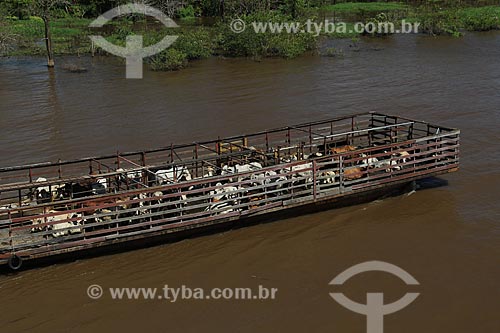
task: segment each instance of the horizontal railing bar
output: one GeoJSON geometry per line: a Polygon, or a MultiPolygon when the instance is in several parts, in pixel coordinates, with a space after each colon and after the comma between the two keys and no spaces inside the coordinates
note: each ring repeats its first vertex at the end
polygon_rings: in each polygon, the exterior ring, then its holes
{"type": "MultiPolygon", "coordinates": [[[[343,136],[360,133],[374,131],[389,128],[400,126],[412,125],[415,122],[404,122],[406,123],[401,123],[373,128],[369,128],[360,130],[351,131],[343,133],[333,134],[325,136],[326,138],[330,138],[334,137],[343,136]]],[[[319,140],[324,138],[312,138],[315,140],[319,140]]]]}

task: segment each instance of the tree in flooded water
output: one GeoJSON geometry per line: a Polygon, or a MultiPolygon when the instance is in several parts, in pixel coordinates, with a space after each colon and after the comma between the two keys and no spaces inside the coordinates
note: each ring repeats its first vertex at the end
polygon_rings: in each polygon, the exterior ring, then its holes
{"type": "Polygon", "coordinates": [[[1,7],[0,10],[0,56],[7,52],[10,47],[10,44],[14,42],[14,39],[10,32],[7,30],[5,21],[4,16],[5,18],[5,14],[2,9],[1,7]]]}
{"type": "Polygon", "coordinates": [[[46,48],[47,52],[47,66],[50,68],[55,66],[54,58],[54,54],[52,44],[52,38],[50,24],[51,17],[53,12],[56,8],[64,6],[69,4],[69,2],[65,0],[37,0],[32,2],[30,7],[33,14],[41,17],[44,23],[45,39],[46,48]]]}

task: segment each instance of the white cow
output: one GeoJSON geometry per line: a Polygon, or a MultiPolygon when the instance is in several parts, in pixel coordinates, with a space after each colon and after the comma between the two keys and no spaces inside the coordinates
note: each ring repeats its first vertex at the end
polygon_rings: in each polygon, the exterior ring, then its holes
{"type": "Polygon", "coordinates": [[[134,185],[142,183],[142,179],[143,175],[141,170],[137,170],[127,171],[123,168],[119,168],[115,171],[122,173],[117,177],[120,183],[127,183],[130,185],[134,185]]]}
{"type": "MultiPolygon", "coordinates": [[[[267,179],[269,186],[267,186],[267,191],[283,190],[289,185],[285,183],[288,179],[286,176],[271,171],[270,174],[274,173],[277,177],[269,179],[267,179]]],[[[274,193],[276,195],[280,195],[284,194],[284,191],[279,191],[274,193]]]]}
{"type": "Polygon", "coordinates": [[[402,163],[406,163],[409,159],[410,158],[410,154],[408,152],[404,151],[398,153],[398,156],[402,158],[401,159],[402,163]]]}
{"type": "Polygon", "coordinates": [[[133,204],[133,207],[137,209],[134,211],[134,215],[136,216],[143,215],[147,214],[149,211],[147,208],[143,208],[148,205],[149,205],[149,202],[144,201],[147,197],[148,196],[144,193],[140,193],[132,198],[132,200],[141,200],[140,202],[136,203],[133,204]]]}
{"type": "Polygon", "coordinates": [[[107,190],[108,187],[106,178],[97,178],[95,182],[92,185],[91,183],[92,193],[94,195],[101,194],[105,194],[107,190]]]}
{"type": "Polygon", "coordinates": [[[312,182],[313,176],[313,172],[312,167],[313,169],[313,163],[311,162],[301,164],[292,166],[291,169],[292,176],[293,178],[306,177],[306,183],[308,183],[312,182]]]}
{"type": "Polygon", "coordinates": [[[227,214],[233,212],[241,211],[241,208],[233,208],[233,203],[229,202],[219,202],[221,203],[216,203],[212,204],[207,207],[206,207],[205,211],[211,211],[215,212],[211,215],[220,215],[227,214]]]}
{"type": "Polygon", "coordinates": [[[288,157],[281,157],[280,160],[281,163],[288,163],[296,161],[298,161],[298,159],[297,154],[293,154],[288,157]]]}
{"type": "Polygon", "coordinates": [[[216,202],[220,201],[224,199],[235,199],[238,197],[238,193],[234,193],[239,190],[238,189],[237,187],[233,186],[223,186],[221,182],[216,184],[217,188],[214,190],[210,191],[210,195],[212,196],[212,202],[216,202]]]}
{"type": "Polygon", "coordinates": [[[229,166],[225,165],[222,168],[222,175],[226,175],[231,174],[248,172],[262,169],[263,167],[260,163],[256,162],[252,162],[248,164],[242,164],[244,165],[237,164],[233,166],[229,166]]]}
{"type": "MultiPolygon", "coordinates": [[[[409,159],[410,154],[405,151],[403,151],[398,153],[392,154],[391,159],[392,159],[391,164],[392,169],[397,171],[402,169],[403,167],[404,166],[398,164],[406,163],[409,159]]],[[[390,170],[385,170],[388,172],[390,172],[390,170]]]]}
{"type": "MultiPolygon", "coordinates": [[[[43,191],[50,192],[49,186],[44,186],[42,187],[37,187],[36,190],[38,192],[43,191]]],[[[47,180],[47,179],[43,177],[40,177],[36,179],[35,182],[36,183],[42,182],[46,182],[47,180]]]]}
{"type": "Polygon", "coordinates": [[[381,160],[377,162],[374,164],[374,168],[385,168],[385,171],[389,173],[392,170],[400,170],[401,168],[396,160],[386,159],[385,160],[381,160]]]}
{"type": "MultiPolygon", "coordinates": [[[[19,207],[19,204],[17,203],[12,203],[7,205],[1,206],[0,207],[0,214],[2,211],[6,211],[11,209],[15,209],[19,207]]],[[[31,202],[28,198],[27,200],[23,200],[22,204],[21,202],[21,207],[23,207],[30,206],[31,202]]]]}
{"type": "Polygon", "coordinates": [[[43,231],[45,227],[38,226],[43,223],[44,223],[44,218],[33,218],[35,219],[31,220],[31,223],[33,227],[31,228],[31,232],[34,232],[43,231]]]}
{"type": "MultiPolygon", "coordinates": [[[[256,171],[262,169],[263,167],[260,163],[256,162],[250,162],[252,163],[241,165],[237,164],[233,166],[229,166],[225,165],[222,168],[221,175],[227,175],[256,171]]],[[[251,178],[247,176],[248,177],[238,177],[238,181],[242,181],[243,180],[251,178]]],[[[230,180],[233,181],[233,179],[230,180]]]]}
{"type": "MultiPolygon", "coordinates": [[[[54,200],[59,192],[60,189],[64,189],[65,185],[63,184],[53,184],[55,185],[47,186],[41,186],[36,188],[35,191],[35,199],[40,202],[50,201],[54,200]]],[[[48,180],[44,177],[40,177],[35,180],[35,183],[45,182],[48,180]]]]}
{"type": "MultiPolygon", "coordinates": [[[[83,222],[81,213],[71,213],[69,214],[63,214],[47,217],[47,222],[64,221],[62,220],[76,219],[72,221],[67,221],[50,225],[46,229],[56,231],[52,234],[55,238],[60,237],[70,234],[75,234],[83,232],[81,228],[83,222]]],[[[56,213],[56,211],[50,211],[50,213],[56,213]]]]}
{"type": "MultiPolygon", "coordinates": [[[[406,163],[409,159],[410,155],[407,151],[403,151],[398,153],[392,154],[390,158],[382,160],[377,161],[374,165],[375,168],[386,168],[385,171],[390,173],[392,169],[397,171],[402,169],[403,167],[398,164],[406,163]]],[[[388,151],[384,151],[384,153],[388,153],[388,151]]]]}
{"type": "Polygon", "coordinates": [[[363,153],[359,156],[364,158],[359,165],[360,167],[365,168],[374,168],[377,164],[380,161],[375,157],[368,157],[365,153],[364,155],[363,153]]]}
{"type": "Polygon", "coordinates": [[[313,159],[318,157],[322,157],[323,155],[323,154],[319,152],[316,152],[309,155],[305,155],[305,157],[304,155],[305,159],[313,159]]]}
{"type": "Polygon", "coordinates": [[[322,172],[321,175],[322,177],[326,177],[320,181],[324,184],[333,184],[335,183],[335,179],[337,175],[336,174],[334,171],[324,171],[326,172],[322,172]]]}
{"type": "Polygon", "coordinates": [[[156,171],[155,174],[157,185],[173,184],[180,181],[189,181],[193,179],[187,167],[183,166],[179,166],[177,167],[172,167],[156,171]]]}
{"type": "Polygon", "coordinates": [[[204,178],[213,177],[215,175],[215,171],[213,167],[209,166],[208,168],[207,166],[206,173],[200,178],[204,178]]]}
{"type": "Polygon", "coordinates": [[[253,182],[252,185],[256,186],[261,185],[265,185],[273,182],[276,180],[275,176],[277,176],[277,172],[270,170],[272,171],[267,171],[263,173],[256,174],[252,174],[250,178],[254,181],[253,182]]]}

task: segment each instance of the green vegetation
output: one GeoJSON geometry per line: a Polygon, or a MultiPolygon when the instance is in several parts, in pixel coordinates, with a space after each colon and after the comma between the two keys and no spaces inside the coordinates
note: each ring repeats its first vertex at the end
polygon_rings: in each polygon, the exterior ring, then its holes
{"type": "MultiPolygon", "coordinates": [[[[74,54],[89,54],[91,50],[90,34],[103,35],[113,44],[124,45],[127,36],[133,34],[143,35],[145,45],[155,44],[166,35],[179,35],[178,40],[167,50],[149,59],[151,66],[154,70],[177,70],[185,67],[192,61],[216,55],[253,58],[272,57],[292,58],[317,49],[318,41],[325,38],[356,38],[360,35],[353,32],[354,22],[346,22],[346,30],[325,35],[323,31],[319,37],[306,33],[272,33],[269,29],[264,33],[254,33],[251,22],[304,22],[308,19],[314,20],[319,12],[334,11],[351,20],[376,23],[395,22],[405,17],[406,21],[421,22],[420,30],[433,35],[444,34],[460,36],[463,31],[481,31],[500,29],[500,6],[459,6],[455,0],[434,0],[395,2],[345,2],[322,0],[218,0],[188,0],[174,9],[170,0],[148,0],[148,4],[164,10],[169,16],[178,18],[181,28],[170,30],[139,15],[130,15],[114,20],[98,31],[88,28],[89,23],[100,14],[118,5],[130,2],[129,0],[72,0],[70,5],[62,5],[63,0],[1,0],[0,5],[0,54],[15,55],[47,55],[45,40],[45,25],[49,26],[52,37],[51,52],[57,55],[74,54]],[[234,33],[229,25],[233,18],[240,18],[246,23],[247,29],[240,33],[234,33]],[[208,26],[197,25],[197,16],[214,16],[208,26]],[[41,3],[51,4],[41,11],[41,3]]],[[[333,49],[325,51],[324,56],[341,56],[341,50],[333,49]]]]}
{"type": "MultiPolygon", "coordinates": [[[[54,51],[55,55],[62,55],[90,53],[91,49],[91,42],[88,36],[94,34],[101,34],[93,30],[88,27],[92,20],[84,18],[75,18],[68,17],[55,19],[50,21],[54,51]]],[[[44,24],[41,18],[32,16],[25,20],[11,19],[7,19],[6,30],[12,35],[16,37],[15,49],[11,50],[10,55],[42,55],[45,53],[44,34],[44,24]]],[[[135,24],[131,22],[123,19],[110,22],[108,28],[102,34],[108,38],[109,41],[120,45],[124,45],[126,36],[132,34],[140,34],[144,35],[145,43],[151,44],[155,43],[161,39],[165,31],[160,29],[149,29],[145,23],[140,21],[135,24]]]]}
{"type": "Polygon", "coordinates": [[[435,8],[422,8],[415,10],[410,19],[421,24],[421,28],[424,32],[435,35],[444,34],[449,34],[455,36],[460,36],[462,30],[471,31],[482,31],[500,29],[500,6],[485,6],[487,7],[450,8],[439,10],[435,10],[435,8]]]}
{"type": "MultiPolygon", "coordinates": [[[[189,61],[206,58],[215,54],[221,54],[227,56],[239,56],[256,58],[267,57],[274,57],[293,58],[316,48],[316,38],[310,34],[274,34],[270,32],[256,34],[250,28],[238,35],[231,31],[227,22],[222,22],[212,27],[193,26],[170,30],[160,26],[151,26],[144,21],[132,22],[121,19],[110,22],[108,30],[102,33],[109,41],[115,44],[125,46],[126,35],[139,34],[143,35],[145,44],[150,45],[159,41],[165,34],[180,35],[175,43],[167,50],[158,55],[151,58],[152,67],[156,70],[176,70],[185,67],[189,61]],[[161,65],[162,60],[166,65],[161,65]]],[[[62,18],[51,22],[54,46],[54,53],[57,55],[89,53],[92,48],[88,34],[102,34],[88,28],[91,19],[78,19],[62,18]]],[[[43,55],[45,51],[43,42],[44,30],[43,22],[38,17],[31,17],[27,20],[10,19],[8,25],[9,31],[17,37],[17,48],[11,51],[9,55],[43,55]]],[[[281,22],[290,21],[291,18],[275,12],[263,14],[250,15],[244,18],[248,24],[254,21],[266,21],[281,22]]]]}
{"type": "Polygon", "coordinates": [[[198,30],[182,31],[180,36],[170,48],[152,57],[149,62],[152,69],[157,71],[178,70],[187,66],[189,61],[207,58],[213,54],[214,50],[214,36],[206,29],[201,28],[198,30]]]}
{"type": "Polygon", "coordinates": [[[488,7],[472,8],[467,8],[459,10],[459,14],[460,20],[462,26],[465,30],[474,31],[485,31],[489,30],[500,29],[500,6],[486,6],[488,7]]]}
{"type": "Polygon", "coordinates": [[[195,8],[191,5],[189,5],[185,7],[179,9],[178,13],[178,17],[182,19],[191,19],[195,18],[196,14],[197,14],[195,8]]]}
{"type": "MultiPolygon", "coordinates": [[[[218,26],[219,35],[218,44],[221,53],[226,56],[239,57],[251,57],[255,58],[266,57],[278,57],[291,58],[299,56],[305,52],[316,48],[316,38],[312,34],[302,33],[292,34],[294,33],[273,33],[268,30],[264,33],[256,33],[250,28],[236,35],[225,21],[218,26]]],[[[251,27],[252,22],[290,22],[293,18],[274,12],[249,15],[241,18],[245,23],[247,27],[251,27]]]]}
{"type": "Polygon", "coordinates": [[[405,10],[409,8],[406,4],[398,2],[346,2],[332,5],[323,6],[323,10],[357,14],[364,12],[378,12],[400,10],[405,10]]]}
{"type": "Polygon", "coordinates": [[[153,70],[158,71],[170,71],[179,70],[186,67],[188,64],[187,55],[181,51],[174,48],[170,48],[153,57],[150,61],[150,65],[153,70]]]}
{"type": "Polygon", "coordinates": [[[182,33],[173,45],[172,47],[184,53],[188,60],[196,60],[200,59],[207,58],[213,54],[215,45],[214,44],[214,37],[208,29],[203,28],[199,28],[182,32],[182,33]]]}
{"type": "MultiPolygon", "coordinates": [[[[54,20],[49,23],[52,31],[55,54],[72,54],[90,51],[90,41],[86,41],[80,46],[79,40],[83,42],[88,34],[88,29],[89,19],[67,18],[54,20]]],[[[7,19],[6,29],[11,35],[15,36],[16,43],[16,47],[11,50],[10,55],[41,55],[45,53],[45,44],[43,43],[44,33],[44,23],[40,17],[30,17],[25,20],[19,20],[15,18],[11,18],[7,19]]]]}

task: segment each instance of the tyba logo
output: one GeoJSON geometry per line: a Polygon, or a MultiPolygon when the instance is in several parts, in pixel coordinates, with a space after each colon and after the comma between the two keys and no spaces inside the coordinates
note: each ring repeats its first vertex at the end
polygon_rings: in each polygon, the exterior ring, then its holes
{"type": "MultiPolygon", "coordinates": [[[[143,35],[131,35],[126,37],[126,46],[122,47],[111,43],[101,36],[89,36],[95,44],[111,54],[122,57],[126,59],[126,78],[139,79],[143,78],[143,59],[156,54],[164,50],[174,43],[178,36],[166,36],[158,43],[147,47],[143,47],[143,35]]],[[[180,27],[175,22],[159,10],[149,6],[141,4],[127,4],[112,9],[100,16],[89,25],[89,27],[96,28],[102,27],[108,22],[114,18],[119,16],[133,14],[141,14],[153,17],[167,27],[172,28],[180,27]]]]}
{"type": "MultiPolygon", "coordinates": [[[[367,299],[366,304],[362,304],[355,302],[348,298],[342,293],[330,293],[331,297],[340,304],[351,311],[367,316],[367,333],[383,333],[383,316],[399,311],[414,301],[419,295],[419,293],[407,293],[397,301],[389,304],[384,304],[383,293],[367,293],[367,299]]],[[[332,285],[342,285],[350,278],[358,274],[371,271],[381,271],[393,274],[401,279],[408,285],[419,285],[418,281],[405,271],[399,267],[389,263],[378,261],[369,261],[353,266],[336,276],[329,284],[332,285]]]]}

